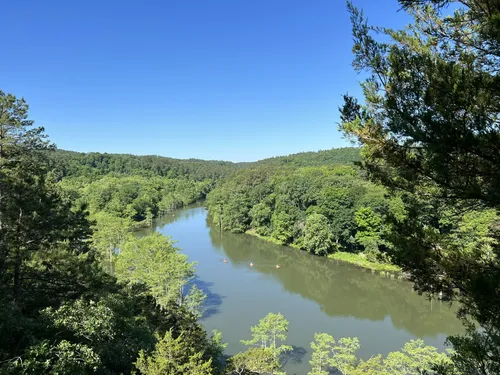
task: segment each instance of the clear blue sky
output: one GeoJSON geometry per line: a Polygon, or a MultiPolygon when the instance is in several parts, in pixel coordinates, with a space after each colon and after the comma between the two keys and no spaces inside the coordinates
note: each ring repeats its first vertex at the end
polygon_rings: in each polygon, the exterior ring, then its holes
{"type": "MultiPolygon", "coordinates": [[[[0,61],[0,90],[24,97],[30,103],[31,115],[38,125],[43,126],[59,148],[81,151],[164,155],[174,157],[249,161],[273,156],[349,145],[337,131],[338,109],[344,92],[358,93],[358,77],[352,68],[350,23],[343,0],[118,0],[55,1],[23,0],[5,2],[2,6],[2,55],[0,61]]],[[[371,23],[398,28],[409,20],[395,0],[355,0],[355,4],[363,8],[371,23]]]]}

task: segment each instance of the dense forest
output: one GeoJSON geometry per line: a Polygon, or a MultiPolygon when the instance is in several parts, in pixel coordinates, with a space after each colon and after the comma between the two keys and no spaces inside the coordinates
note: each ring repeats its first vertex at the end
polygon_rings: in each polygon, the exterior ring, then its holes
{"type": "Polygon", "coordinates": [[[265,165],[278,167],[283,166],[316,166],[330,164],[347,164],[361,161],[358,147],[325,150],[316,152],[307,152],[275,157],[254,162],[247,162],[235,163],[223,161],[210,161],[194,159],[177,159],[158,156],[140,156],[125,154],[112,154],[92,152],[87,153],[59,150],[47,154],[49,160],[52,177],[59,180],[65,177],[77,177],[84,176],[90,178],[100,177],[110,174],[121,175],[156,176],[174,178],[179,178],[183,177],[198,181],[209,180],[217,180],[243,168],[265,165]]]}
{"type": "Polygon", "coordinates": [[[349,3],[354,41],[354,68],[365,73],[363,102],[346,94],[339,128],[360,147],[292,155],[251,163],[236,163],[141,156],[56,151],[41,128],[34,127],[24,100],[0,91],[0,363],[1,374],[245,374],[280,374],[293,347],[287,343],[288,321],[279,313],[269,313],[249,329],[245,351],[230,357],[224,353],[225,345],[219,331],[208,335],[197,320],[203,315],[204,294],[192,282],[197,270],[171,239],[157,233],[138,238],[131,231],[168,211],[205,198],[209,213],[220,230],[249,233],[322,256],[349,254],[372,263],[396,266],[408,274],[419,292],[460,303],[459,315],[468,333],[447,339],[454,349],[444,354],[418,340],[407,343],[400,351],[362,361],[355,356],[360,344],[357,338],[335,338],[327,333],[317,333],[311,339],[311,375],[406,374],[500,374],[500,263],[499,224],[500,148],[498,120],[498,72],[500,5],[484,0],[463,0],[453,14],[445,16],[447,0],[399,0],[415,21],[404,31],[370,27],[360,10],[349,3]]]}
{"type": "Polygon", "coordinates": [[[405,216],[401,199],[397,197],[387,198],[385,189],[366,180],[355,166],[338,165],[315,167],[284,168],[266,165],[255,169],[245,169],[220,182],[208,196],[207,205],[211,217],[223,230],[253,233],[283,245],[291,245],[318,255],[329,255],[341,251],[361,254],[372,262],[389,262],[386,253],[391,244],[384,240],[385,233],[391,231],[391,226],[384,219],[388,216],[405,216]]]}
{"type": "Polygon", "coordinates": [[[69,176],[74,176],[99,177],[110,174],[120,174],[144,176],[156,176],[173,178],[188,177],[191,179],[199,181],[209,179],[217,179],[227,175],[237,167],[237,164],[221,161],[208,161],[193,159],[186,160],[157,156],[140,156],[124,154],[112,154],[92,152],[90,153],[83,153],[61,150],[54,152],[50,152],[48,156],[54,178],[60,179],[69,176]]]}

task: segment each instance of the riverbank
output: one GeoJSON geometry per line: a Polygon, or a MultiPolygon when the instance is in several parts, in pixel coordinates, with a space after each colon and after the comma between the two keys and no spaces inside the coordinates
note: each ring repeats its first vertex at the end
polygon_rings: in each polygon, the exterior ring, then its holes
{"type": "MultiPolygon", "coordinates": [[[[373,262],[366,259],[363,254],[357,254],[345,252],[338,251],[327,256],[328,259],[334,260],[355,265],[359,267],[382,273],[387,274],[401,275],[402,271],[398,266],[392,264],[382,263],[373,262]]],[[[260,235],[252,229],[245,232],[246,234],[254,236],[266,241],[283,246],[280,242],[275,239],[271,237],[260,235]]],[[[292,247],[298,250],[304,251],[304,250],[295,245],[286,245],[292,247]]]]}
{"type": "Polygon", "coordinates": [[[343,252],[339,251],[328,255],[329,259],[335,260],[356,265],[357,266],[375,271],[380,272],[399,275],[403,271],[397,266],[392,264],[372,262],[366,259],[362,254],[358,254],[343,252]]]}

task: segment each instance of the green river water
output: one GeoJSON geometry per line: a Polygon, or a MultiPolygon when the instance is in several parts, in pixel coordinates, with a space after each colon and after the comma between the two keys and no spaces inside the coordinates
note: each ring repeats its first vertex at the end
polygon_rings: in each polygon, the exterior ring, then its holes
{"type": "Polygon", "coordinates": [[[427,300],[413,291],[411,283],[374,274],[370,271],[309,254],[295,249],[275,245],[249,235],[222,233],[208,221],[205,207],[195,207],[176,211],[156,221],[154,227],[141,231],[139,235],[155,230],[173,238],[190,260],[197,262],[195,283],[208,295],[205,314],[201,321],[209,332],[214,329],[222,331],[225,340],[229,345],[227,351],[231,355],[245,348],[238,340],[250,338],[250,326],[255,324],[269,312],[281,312],[290,323],[287,343],[295,348],[286,360],[285,370],[290,374],[308,374],[311,351],[310,346],[315,332],[327,332],[337,338],[348,336],[359,338],[361,346],[359,357],[367,358],[377,353],[385,354],[398,349],[407,341],[414,338],[423,338],[427,344],[443,349],[446,336],[462,332],[461,324],[455,316],[455,310],[443,302],[427,300]]]}

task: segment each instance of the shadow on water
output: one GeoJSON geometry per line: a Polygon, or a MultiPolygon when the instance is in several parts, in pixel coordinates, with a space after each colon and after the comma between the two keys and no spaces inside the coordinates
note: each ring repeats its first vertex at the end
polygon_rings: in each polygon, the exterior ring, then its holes
{"type": "Polygon", "coordinates": [[[305,348],[292,345],[292,350],[288,351],[284,353],[280,356],[281,363],[285,366],[288,364],[297,365],[295,364],[300,364],[303,362],[304,358],[307,353],[307,351],[305,348]]]}
{"type": "Polygon", "coordinates": [[[305,252],[283,246],[273,244],[249,235],[221,232],[208,219],[207,224],[213,247],[230,260],[234,267],[250,269],[250,262],[254,263],[252,269],[275,279],[289,292],[297,294],[318,304],[327,315],[337,317],[351,317],[381,322],[389,317],[395,327],[405,330],[418,337],[433,336],[437,334],[454,334],[463,331],[460,322],[455,316],[456,308],[438,301],[428,301],[413,291],[411,283],[374,274],[370,271],[346,264],[336,262],[323,257],[313,256],[305,252]],[[276,269],[276,264],[280,264],[280,269],[276,269]]]}
{"type": "Polygon", "coordinates": [[[225,297],[213,291],[213,283],[207,282],[202,280],[196,275],[192,281],[191,280],[191,285],[195,285],[199,289],[207,296],[203,304],[202,308],[203,314],[200,320],[206,319],[220,312],[219,308],[225,297]]]}

